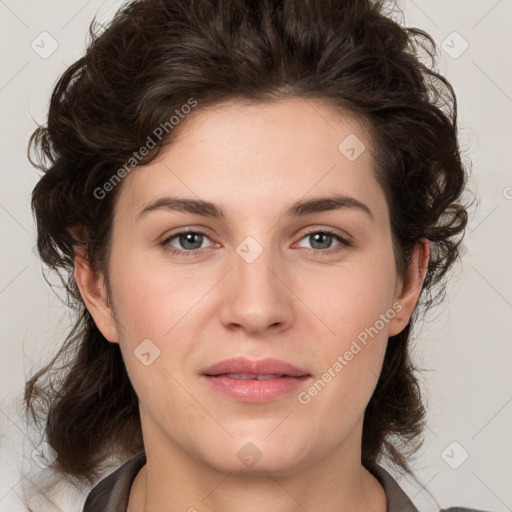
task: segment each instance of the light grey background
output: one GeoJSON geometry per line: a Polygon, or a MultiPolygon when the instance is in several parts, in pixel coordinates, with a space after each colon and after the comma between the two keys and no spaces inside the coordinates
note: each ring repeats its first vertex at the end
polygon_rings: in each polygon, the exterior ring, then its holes
{"type": "MultiPolygon", "coordinates": [[[[511,383],[512,343],[509,324],[512,314],[511,222],[512,218],[511,125],[512,108],[511,53],[512,1],[410,0],[399,2],[404,11],[407,25],[419,27],[430,33],[442,48],[439,69],[452,82],[458,98],[461,145],[466,158],[472,159],[471,189],[480,195],[480,203],[471,220],[466,239],[467,251],[450,284],[446,303],[429,317],[414,345],[416,363],[425,370],[422,380],[428,404],[428,428],[425,443],[414,466],[415,473],[442,507],[456,504],[497,511],[512,510],[512,387],[511,383]],[[457,469],[452,468],[460,463],[467,451],[468,457],[457,469]]],[[[0,176],[0,220],[2,243],[2,264],[0,272],[1,336],[0,383],[0,511],[25,511],[20,498],[30,479],[40,469],[31,457],[33,447],[20,418],[20,399],[26,377],[32,374],[64,340],[70,322],[69,315],[43,279],[40,262],[34,251],[35,229],[30,210],[30,193],[39,176],[26,159],[27,140],[37,124],[44,122],[52,87],[59,75],[83,53],[89,23],[97,11],[107,21],[121,1],[0,0],[1,48],[0,89],[2,158],[0,176]]],[[[41,501],[36,510],[80,511],[84,494],[69,491],[66,482],[61,482],[60,491],[41,501]]],[[[434,499],[407,479],[400,483],[422,511],[437,510],[434,499]]]]}

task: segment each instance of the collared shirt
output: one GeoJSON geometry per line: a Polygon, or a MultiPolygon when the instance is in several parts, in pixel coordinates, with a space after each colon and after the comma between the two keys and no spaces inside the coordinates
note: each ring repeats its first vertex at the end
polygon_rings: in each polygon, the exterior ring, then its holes
{"type": "MultiPolygon", "coordinates": [[[[132,484],[137,474],[146,462],[146,456],[144,450],[130,459],[112,473],[100,481],[90,492],[84,505],[83,512],[126,512],[132,484]]],[[[378,479],[384,489],[387,501],[387,512],[420,512],[394,479],[383,467],[376,465],[375,469],[370,472],[378,479]]],[[[457,507],[442,510],[438,512],[485,512],[472,509],[457,507]]]]}

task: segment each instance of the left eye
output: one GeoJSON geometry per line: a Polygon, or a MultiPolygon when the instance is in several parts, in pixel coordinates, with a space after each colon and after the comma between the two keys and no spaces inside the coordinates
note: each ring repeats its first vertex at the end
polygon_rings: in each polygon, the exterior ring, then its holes
{"type": "Polygon", "coordinates": [[[330,249],[331,250],[336,250],[331,247],[333,240],[337,240],[341,246],[347,246],[348,244],[346,240],[339,235],[335,233],[328,231],[315,231],[306,234],[301,240],[305,239],[309,239],[311,243],[318,244],[323,247],[313,247],[313,249],[322,250],[330,249]]]}

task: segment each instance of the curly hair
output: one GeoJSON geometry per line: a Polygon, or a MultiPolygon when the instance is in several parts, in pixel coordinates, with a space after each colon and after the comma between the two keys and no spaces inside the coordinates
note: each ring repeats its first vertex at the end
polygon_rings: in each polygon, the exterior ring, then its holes
{"type": "MultiPolygon", "coordinates": [[[[423,442],[426,412],[410,350],[411,331],[420,314],[444,299],[447,273],[456,261],[469,215],[462,199],[469,173],[462,161],[457,134],[457,101],[451,84],[435,70],[437,47],[432,37],[420,29],[405,27],[384,11],[383,3],[364,0],[137,0],[124,4],[106,26],[100,27],[95,18],[89,28],[90,38],[85,54],[67,69],[54,86],[46,124],[36,128],[29,141],[28,158],[43,174],[33,190],[32,207],[37,222],[37,247],[43,263],[60,276],[68,295],[67,305],[77,313],[75,325],[51,361],[27,381],[24,399],[28,418],[39,426],[58,455],[54,468],[93,483],[108,455],[133,455],[143,448],[137,397],[126,372],[118,344],[109,343],[96,326],[83,301],[74,278],[74,249],[80,244],[86,247],[91,266],[107,278],[114,211],[123,183],[98,199],[98,190],[142,147],[156,128],[193,96],[200,109],[234,99],[265,103],[293,97],[322,102],[367,122],[376,176],[388,203],[397,273],[405,277],[414,247],[422,237],[430,240],[431,254],[419,301],[405,330],[389,339],[381,374],[365,412],[362,442],[362,463],[369,469],[383,456],[410,474],[410,459],[423,442]],[[430,66],[420,60],[421,50],[431,58],[430,66]]],[[[156,147],[137,162],[141,166],[156,158],[163,146],[172,143],[184,121],[156,141],[156,147]]]]}

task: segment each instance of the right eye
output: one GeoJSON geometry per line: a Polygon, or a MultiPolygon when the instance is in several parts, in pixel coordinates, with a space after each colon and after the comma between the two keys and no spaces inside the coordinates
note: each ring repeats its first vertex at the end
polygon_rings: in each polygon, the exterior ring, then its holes
{"type": "Polygon", "coordinates": [[[176,233],[164,240],[161,244],[164,248],[172,254],[188,256],[193,256],[203,252],[203,249],[208,248],[203,246],[203,242],[205,238],[208,238],[206,234],[200,231],[194,231],[190,230],[176,233]],[[177,242],[183,249],[176,248],[171,242],[176,239],[177,242]]]}

